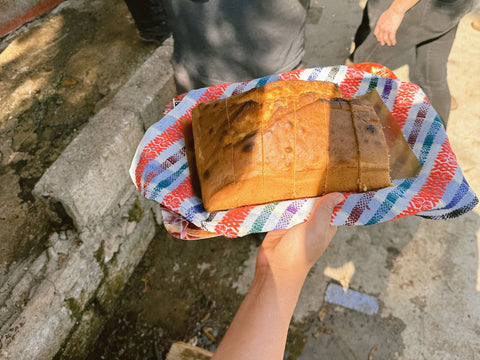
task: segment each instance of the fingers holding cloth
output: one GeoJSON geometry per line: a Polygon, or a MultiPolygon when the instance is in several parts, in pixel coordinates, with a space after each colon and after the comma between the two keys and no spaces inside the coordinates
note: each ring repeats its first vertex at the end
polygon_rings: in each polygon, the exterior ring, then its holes
{"type": "Polygon", "coordinates": [[[287,230],[272,231],[267,234],[260,248],[257,258],[256,272],[270,272],[279,277],[286,278],[304,279],[313,265],[325,251],[336,232],[337,227],[330,225],[331,218],[335,207],[344,201],[345,197],[340,193],[331,193],[321,197],[316,203],[311,213],[309,218],[305,223],[299,224],[287,230]]]}

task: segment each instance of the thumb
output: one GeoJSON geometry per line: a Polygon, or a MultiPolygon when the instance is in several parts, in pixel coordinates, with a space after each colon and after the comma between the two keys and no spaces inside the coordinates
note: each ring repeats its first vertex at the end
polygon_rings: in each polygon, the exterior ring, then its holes
{"type": "Polygon", "coordinates": [[[330,224],[330,221],[335,207],[345,200],[344,194],[338,193],[330,193],[323,196],[317,201],[310,217],[309,221],[315,228],[319,228],[323,229],[330,224]]]}
{"type": "Polygon", "coordinates": [[[330,226],[330,222],[335,205],[336,206],[346,199],[341,193],[330,193],[320,198],[317,202],[307,223],[306,242],[309,249],[308,257],[310,266],[314,264],[326,249],[336,232],[337,228],[336,226],[330,226]]]}

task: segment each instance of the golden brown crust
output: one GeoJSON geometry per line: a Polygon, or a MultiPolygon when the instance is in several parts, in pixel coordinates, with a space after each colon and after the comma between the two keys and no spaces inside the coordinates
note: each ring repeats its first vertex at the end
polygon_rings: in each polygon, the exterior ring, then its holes
{"type": "Polygon", "coordinates": [[[337,85],[327,82],[292,80],[274,82],[228,98],[199,104],[192,112],[192,122],[196,161],[203,202],[207,211],[223,210],[244,205],[315,196],[334,191],[363,191],[391,185],[389,175],[388,152],[380,121],[372,107],[363,101],[341,99],[341,93],[337,85]]]}

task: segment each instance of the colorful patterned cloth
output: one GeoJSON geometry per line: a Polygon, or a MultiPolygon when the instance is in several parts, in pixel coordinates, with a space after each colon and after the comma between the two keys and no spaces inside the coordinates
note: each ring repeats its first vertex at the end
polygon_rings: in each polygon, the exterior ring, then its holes
{"type": "Polygon", "coordinates": [[[423,167],[416,177],[393,181],[393,186],[363,193],[347,193],[345,202],[336,207],[331,221],[332,225],[369,225],[397,219],[414,214],[433,219],[446,219],[459,216],[473,209],[479,201],[465,179],[449,143],[443,124],[422,90],[416,85],[398,80],[385,70],[367,72],[357,65],[313,68],[293,71],[240,83],[234,83],[194,90],[185,95],[180,103],[147,131],[138,148],[130,169],[131,176],[138,189],[144,196],[181,215],[190,223],[207,232],[233,237],[243,236],[247,234],[288,228],[307,219],[316,200],[312,198],[278,202],[255,206],[246,206],[225,211],[205,212],[201,198],[193,196],[183,139],[181,117],[191,118],[192,108],[201,102],[226,97],[273,81],[294,79],[331,81],[338,84],[344,97],[352,97],[366,93],[375,88],[401,128],[407,142],[423,167]]]}

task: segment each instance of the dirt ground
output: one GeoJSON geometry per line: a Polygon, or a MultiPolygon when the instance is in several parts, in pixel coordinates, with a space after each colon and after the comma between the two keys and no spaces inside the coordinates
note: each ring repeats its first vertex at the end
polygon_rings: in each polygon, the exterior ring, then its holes
{"type": "Polygon", "coordinates": [[[250,252],[256,250],[261,241],[259,237],[251,236],[240,239],[229,239],[221,237],[203,241],[185,241],[172,238],[162,227],[155,237],[120,298],[114,314],[106,325],[91,353],[85,357],[89,359],[164,359],[173,341],[188,341],[206,349],[213,350],[226,331],[226,326],[234,315],[242,299],[237,292],[236,281],[243,276],[244,263],[249,258],[250,252]]]}
{"type": "Polygon", "coordinates": [[[94,113],[113,96],[137,68],[152,53],[156,45],[139,41],[134,24],[125,5],[122,0],[106,1],[83,0],[64,2],[52,12],[23,26],[2,39],[0,50],[0,257],[0,266],[19,259],[42,246],[49,233],[56,228],[70,226],[68,219],[58,224],[51,223],[45,215],[45,209],[33,197],[31,192],[36,182],[94,113]]]}

